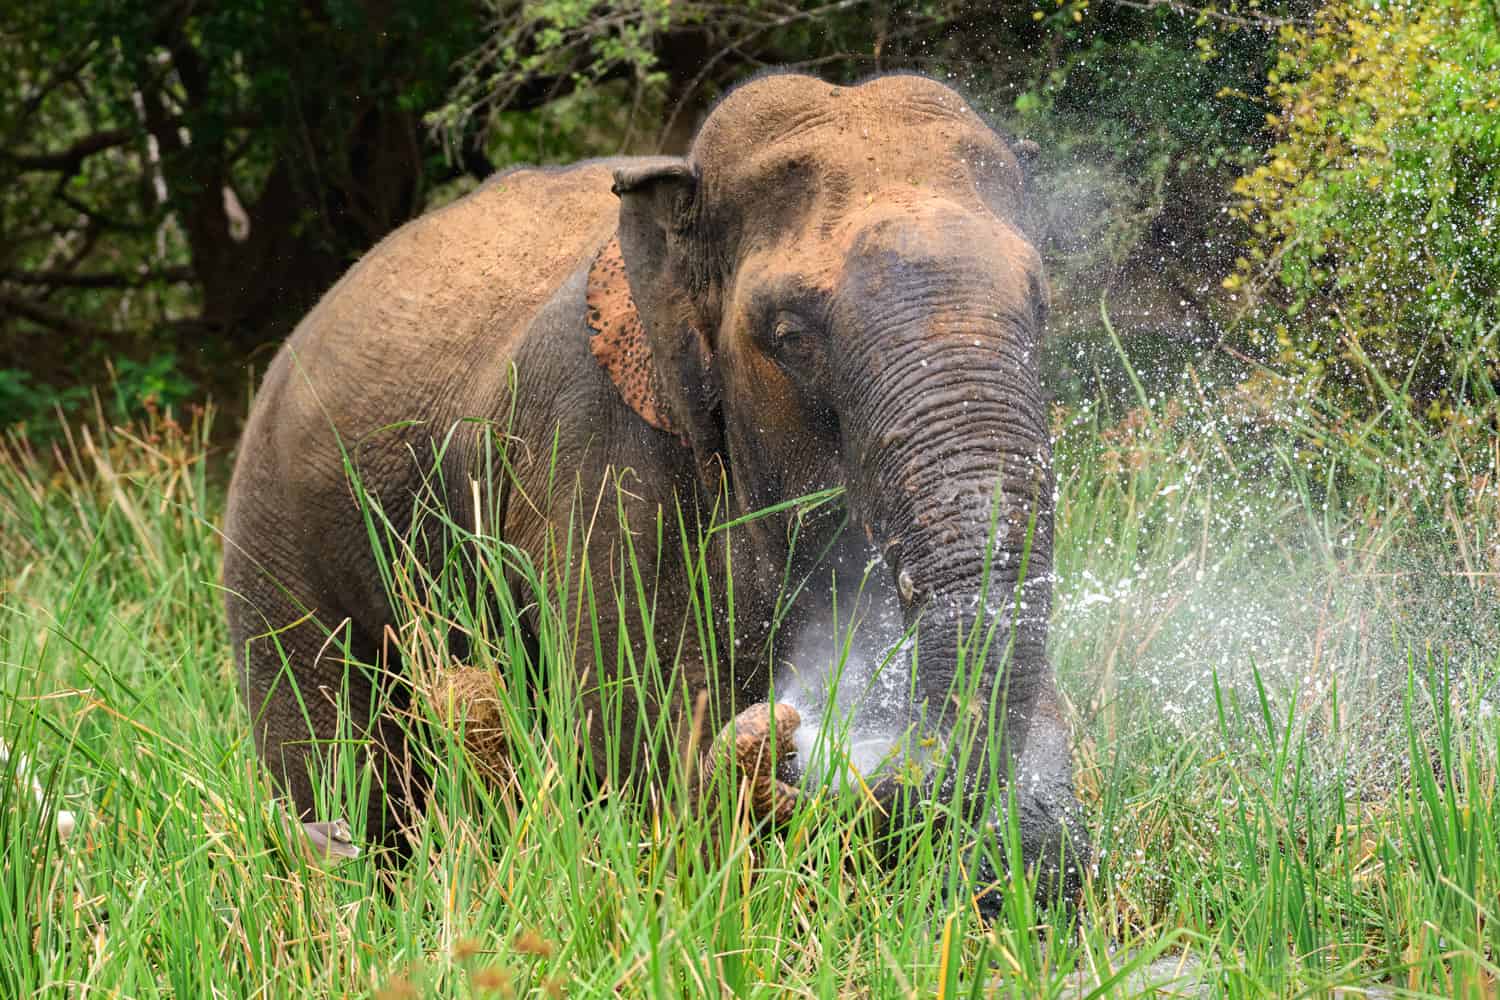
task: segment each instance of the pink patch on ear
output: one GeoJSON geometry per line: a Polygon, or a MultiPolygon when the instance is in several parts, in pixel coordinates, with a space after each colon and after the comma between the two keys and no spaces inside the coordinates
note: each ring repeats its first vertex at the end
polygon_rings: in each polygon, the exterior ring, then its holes
{"type": "Polygon", "coordinates": [[[628,405],[651,426],[675,435],[681,433],[672,423],[656,386],[656,370],[642,320],[631,295],[618,238],[614,238],[600,250],[590,269],[587,284],[587,323],[591,330],[590,348],[598,363],[606,371],[628,405]]]}

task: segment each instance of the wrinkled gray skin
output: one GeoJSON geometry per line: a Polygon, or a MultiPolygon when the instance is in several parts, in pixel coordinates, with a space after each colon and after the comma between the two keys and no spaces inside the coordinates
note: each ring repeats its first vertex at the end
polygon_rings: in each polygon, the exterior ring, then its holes
{"type": "MultiPolygon", "coordinates": [[[[1071,784],[1068,739],[1044,646],[1049,608],[1053,514],[1048,427],[1036,366],[1048,292],[1038,256],[1016,226],[1021,179],[1015,156],[953,91],[920,76],[889,76],[845,89],[802,76],[770,75],[736,90],[706,120],[687,158],[625,159],[505,174],[460,201],[406,225],[369,252],[302,322],[269,369],[244,435],[227,508],[225,575],[231,633],[260,755],[306,817],[315,808],[314,743],[338,735],[332,695],[347,687],[355,719],[364,719],[373,694],[367,674],[348,670],[326,630],[344,625],[355,658],[380,663],[383,634],[395,622],[348,484],[335,432],[396,525],[404,526],[437,441],[467,417],[509,424],[526,501],[504,502],[498,535],[538,553],[551,523],[567,528],[572,490],[545,505],[550,446],[587,499],[614,470],[626,470],[628,521],[650,526],[662,504],[709,510],[722,482],[735,515],[829,486],[845,486],[853,531],[833,546],[862,561],[872,541],[890,569],[877,592],[916,631],[920,655],[912,711],[941,741],[956,724],[950,697],[960,627],[974,620],[997,476],[1001,495],[990,604],[1009,607],[1031,530],[1023,612],[1001,631],[979,689],[1004,694],[1003,724],[982,730],[965,789],[991,767],[1015,769],[1025,859],[1052,871],[1066,841],[1068,891],[1088,850],[1071,784]],[[681,436],[648,427],[589,352],[584,299],[591,260],[616,232],[652,352],[661,407],[681,436]],[[1014,651],[1003,671],[1000,651],[1013,627],[1014,651]],[[300,693],[282,676],[281,647],[300,693]]],[[[656,598],[659,648],[684,647],[676,681],[690,696],[644,706],[646,714],[668,713],[683,733],[696,691],[708,690],[711,723],[768,697],[771,669],[750,626],[769,620],[788,555],[786,519],[767,517],[741,531],[733,569],[741,654],[734,674],[710,677],[687,611],[689,597],[674,548],[664,554],[656,598]]],[[[370,829],[389,832],[400,817],[402,738],[391,723],[376,719],[360,757],[378,781],[370,829]]],[[[470,478],[478,468],[474,424],[462,424],[442,458],[450,515],[471,524],[470,478]]],[[[619,533],[609,516],[598,518],[589,544],[597,594],[609,594],[619,533]]],[[[611,761],[597,732],[590,737],[597,771],[648,775],[661,761],[611,761]]],[[[656,564],[654,530],[634,538],[641,565],[656,564]]],[[[828,525],[814,521],[796,553],[818,552],[828,525]]],[[[603,649],[615,649],[613,604],[603,601],[603,649]]],[[[589,688],[598,679],[587,642],[577,665],[589,688]]],[[[825,614],[815,593],[801,602],[810,620],[825,614]]],[[[953,786],[931,780],[917,797],[945,795],[953,786]]],[[[895,783],[883,782],[879,795],[894,806],[895,783]]],[[[988,822],[974,795],[969,820],[988,822]]]]}

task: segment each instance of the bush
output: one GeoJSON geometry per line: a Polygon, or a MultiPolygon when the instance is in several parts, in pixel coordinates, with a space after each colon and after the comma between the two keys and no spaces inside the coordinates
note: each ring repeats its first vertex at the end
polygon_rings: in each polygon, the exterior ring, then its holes
{"type": "Polygon", "coordinates": [[[1460,354],[1488,356],[1488,382],[1497,375],[1495,340],[1500,321],[1500,72],[1500,6],[1493,0],[1333,0],[1318,12],[1311,27],[1283,27],[1281,53],[1266,90],[1276,112],[1267,118],[1280,137],[1259,167],[1237,180],[1235,213],[1252,228],[1247,250],[1224,285],[1247,298],[1253,329],[1287,374],[1352,413],[1367,416],[1384,409],[1394,393],[1407,396],[1428,419],[1451,419],[1472,399],[1474,380],[1454,377],[1460,354]]]}
{"type": "MultiPolygon", "coordinates": [[[[89,386],[81,382],[60,385],[20,368],[0,368],[0,427],[13,428],[42,440],[62,430],[63,424],[84,414],[93,398],[99,397],[99,415],[113,421],[130,422],[160,407],[179,409],[200,392],[200,387],[182,365],[175,351],[159,350],[143,360],[121,356],[97,366],[102,385],[89,386]]],[[[81,372],[89,370],[94,359],[81,352],[76,368],[81,372]]]]}

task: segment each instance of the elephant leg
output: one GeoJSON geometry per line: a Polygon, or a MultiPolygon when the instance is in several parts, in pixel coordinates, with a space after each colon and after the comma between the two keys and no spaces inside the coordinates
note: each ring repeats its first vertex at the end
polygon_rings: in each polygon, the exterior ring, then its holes
{"type": "Polygon", "coordinates": [[[1081,888],[1083,872],[1091,861],[1091,849],[1080,806],[1074,793],[1069,732],[1055,685],[1048,681],[1024,709],[1012,708],[1008,724],[1025,727],[1026,739],[1015,768],[1013,800],[1023,857],[1037,867],[1039,901],[1074,897],[1081,888]]]}
{"type": "Polygon", "coordinates": [[[330,634],[323,624],[295,610],[290,599],[280,593],[254,603],[243,596],[230,596],[230,622],[241,686],[259,755],[301,821],[333,819],[345,814],[355,821],[356,804],[339,801],[341,775],[350,768],[355,776],[354,788],[342,787],[343,795],[357,795],[369,770],[363,840],[391,847],[400,846],[399,832],[425,799],[423,784],[408,752],[406,734],[397,716],[407,708],[410,699],[403,684],[378,681],[381,653],[374,638],[348,621],[330,634]]]}

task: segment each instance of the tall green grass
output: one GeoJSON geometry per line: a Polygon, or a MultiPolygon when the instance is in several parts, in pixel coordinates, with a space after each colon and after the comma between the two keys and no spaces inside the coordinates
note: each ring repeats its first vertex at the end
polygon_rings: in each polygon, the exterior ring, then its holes
{"type": "MultiPolygon", "coordinates": [[[[1021,877],[1001,889],[1000,920],[984,924],[967,889],[974,853],[955,825],[917,823],[895,868],[875,857],[850,789],[829,786],[774,835],[757,829],[725,776],[719,808],[702,817],[683,807],[693,778],[685,760],[655,796],[619,794],[619,774],[593,781],[581,752],[581,687],[569,664],[579,643],[607,660],[635,653],[605,648],[592,623],[608,601],[643,635],[658,635],[648,584],[659,568],[626,557],[620,593],[599,593],[566,568],[593,504],[543,552],[519,552],[493,537],[494,510],[462,525],[428,502],[445,558],[420,561],[369,502],[367,525],[403,623],[394,640],[414,689],[411,715],[434,791],[400,866],[365,856],[329,869],[308,862],[282,827],[238,701],[217,586],[222,456],[209,451],[207,414],[182,424],[158,414],[140,428],[79,430],[48,456],[10,440],[0,474],[0,735],[26,757],[42,798],[18,777],[19,755],[0,767],[0,995],[467,996],[1150,996],[1156,985],[1229,997],[1319,995],[1346,985],[1416,996],[1494,996],[1500,972],[1500,819],[1497,699],[1497,460],[1448,433],[1394,422],[1345,441],[1325,414],[1292,428],[1267,421],[1254,402],[1196,389],[1191,382],[1115,415],[1096,407],[1058,412],[1057,596],[1052,651],[1077,730],[1076,771],[1098,857],[1077,907],[1038,908],[1021,877]],[[452,632],[469,637],[466,666],[492,672],[508,769],[488,773],[443,697],[452,632]],[[1311,467],[1300,453],[1321,432],[1339,460],[1311,467]],[[1393,474],[1397,432],[1426,460],[1393,474]],[[56,809],[79,817],[66,843],[56,836],[56,809]]],[[[732,608],[733,594],[709,557],[735,526],[691,523],[673,510],[647,530],[692,571],[699,599],[686,626],[706,636],[709,610],[732,608]]],[[[369,780],[346,761],[326,805],[354,819],[369,780]]],[[[673,643],[649,646],[631,676],[672,678],[673,643]]],[[[615,700],[670,696],[669,681],[618,684],[615,700]]]]}

